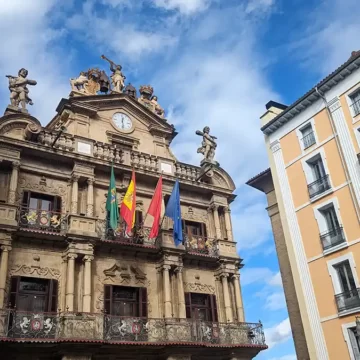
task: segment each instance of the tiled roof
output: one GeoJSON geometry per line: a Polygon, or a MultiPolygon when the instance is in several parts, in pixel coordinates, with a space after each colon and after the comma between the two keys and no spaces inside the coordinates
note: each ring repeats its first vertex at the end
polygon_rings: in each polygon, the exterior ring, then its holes
{"type": "Polygon", "coordinates": [[[266,169],[253,177],[246,182],[247,185],[249,185],[255,180],[256,180],[266,174],[271,171],[270,168],[268,168],[266,169]]]}
{"type": "MultiPolygon", "coordinates": [[[[315,97],[318,100],[319,96],[316,92],[316,88],[320,88],[323,86],[333,87],[333,84],[327,85],[330,81],[334,82],[334,78],[340,75],[341,77],[340,81],[352,72],[347,68],[360,59],[360,51],[353,51],[349,59],[345,63],[340,66],[334,71],[322,80],[304,95],[288,107],[281,113],[262,127],[261,129],[264,133],[269,134],[277,129],[272,130],[270,127],[281,119],[282,119],[278,127],[279,127],[290,119],[283,116],[287,114],[306,99],[311,96],[315,97]]],[[[312,103],[309,100],[309,103],[303,105],[304,107],[308,106],[312,103]]],[[[355,64],[357,69],[359,66],[355,64]]],[[[336,80],[334,84],[337,84],[336,80]]]]}

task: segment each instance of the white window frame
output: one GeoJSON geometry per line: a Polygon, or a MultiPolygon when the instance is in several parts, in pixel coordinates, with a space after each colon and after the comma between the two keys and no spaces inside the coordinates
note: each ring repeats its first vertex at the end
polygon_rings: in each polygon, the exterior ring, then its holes
{"type": "Polygon", "coordinates": [[[337,197],[334,197],[322,203],[313,208],[315,218],[317,222],[319,230],[319,235],[327,231],[328,230],[326,220],[321,212],[327,208],[332,204],[334,208],[337,218],[339,225],[342,227],[345,241],[342,243],[327,250],[323,251],[325,255],[331,253],[348,246],[347,238],[343,224],[341,216],[339,202],[337,197]]]}
{"type": "Polygon", "coordinates": [[[317,195],[310,199],[310,202],[313,202],[333,192],[333,186],[331,178],[326,159],[325,151],[323,147],[322,147],[311,153],[307,156],[302,159],[301,161],[306,180],[307,184],[308,185],[314,182],[315,181],[311,167],[308,162],[308,161],[317,156],[320,155],[320,156],[322,160],[326,175],[328,175],[328,180],[330,185],[330,189],[327,190],[322,193],[317,195]]]}
{"type": "Polygon", "coordinates": [[[356,322],[352,322],[348,323],[342,324],[342,329],[344,338],[348,348],[349,354],[351,360],[357,360],[354,356],[352,348],[351,341],[349,336],[348,329],[356,327],[356,322]]]}
{"type": "Polygon", "coordinates": [[[352,97],[353,96],[358,92],[360,91],[360,85],[355,88],[356,89],[352,89],[346,94],[345,98],[347,102],[352,119],[353,123],[360,121],[360,114],[355,115],[352,104],[353,104],[352,97]]]}
{"type": "Polygon", "coordinates": [[[340,281],[339,281],[337,272],[334,266],[347,260],[349,261],[350,266],[354,279],[356,287],[357,288],[359,288],[359,282],[356,270],[356,265],[353,257],[353,253],[349,251],[349,253],[327,261],[328,272],[329,272],[330,277],[331,277],[335,295],[340,294],[341,294],[341,286],[340,281]]]}
{"type": "Polygon", "coordinates": [[[315,145],[319,143],[315,129],[315,122],[313,118],[304,123],[296,129],[296,134],[298,138],[299,143],[302,151],[302,153],[307,152],[315,145]],[[314,135],[315,141],[315,143],[309,147],[308,148],[304,148],[304,144],[302,140],[303,136],[302,130],[308,126],[310,125],[311,127],[314,135]]]}
{"type": "Polygon", "coordinates": [[[360,125],[357,125],[357,126],[353,128],[355,133],[355,137],[357,141],[359,147],[360,149],[360,125]]]}

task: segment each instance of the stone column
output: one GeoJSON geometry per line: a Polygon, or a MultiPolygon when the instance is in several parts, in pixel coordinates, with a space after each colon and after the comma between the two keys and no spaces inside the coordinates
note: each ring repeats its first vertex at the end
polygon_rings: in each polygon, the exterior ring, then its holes
{"type": "Polygon", "coordinates": [[[183,282],[183,278],[182,274],[183,268],[181,267],[177,267],[179,268],[176,268],[177,277],[178,299],[178,305],[179,313],[178,315],[180,319],[185,319],[186,317],[186,311],[185,298],[183,282]]]}
{"type": "Polygon", "coordinates": [[[11,204],[15,204],[15,200],[17,187],[18,181],[18,177],[20,165],[20,162],[18,161],[14,161],[12,164],[12,170],[8,195],[8,203],[11,204]]]}
{"type": "Polygon", "coordinates": [[[170,281],[169,272],[171,267],[168,265],[164,265],[163,268],[163,286],[164,306],[164,317],[167,318],[171,318],[172,316],[171,291],[170,293],[170,281]]]}
{"type": "Polygon", "coordinates": [[[224,207],[225,223],[227,238],[229,241],[233,241],[232,229],[231,225],[230,212],[230,208],[231,207],[228,206],[224,207]]]}
{"type": "Polygon", "coordinates": [[[77,214],[78,210],[78,184],[79,176],[74,175],[72,178],[72,187],[71,206],[71,213],[76,214],[77,214]]]}
{"type": "Polygon", "coordinates": [[[221,239],[221,232],[219,216],[218,211],[219,206],[215,204],[212,206],[214,221],[215,227],[215,231],[216,237],[217,239],[221,239]]]}
{"type": "Polygon", "coordinates": [[[1,247],[2,253],[1,251],[0,266],[0,309],[5,307],[4,306],[5,298],[6,278],[7,280],[8,267],[9,251],[11,251],[11,247],[8,245],[2,245],[1,247]]]}
{"type": "Polygon", "coordinates": [[[209,224],[208,235],[209,238],[214,238],[214,228],[213,230],[214,225],[213,216],[213,212],[210,206],[208,209],[207,207],[208,222],[209,224]]]}
{"type": "Polygon", "coordinates": [[[83,285],[84,283],[83,296],[82,311],[85,312],[91,312],[91,278],[92,280],[91,273],[91,263],[94,258],[93,256],[89,255],[86,256],[85,255],[83,259],[84,263],[84,278],[83,285]]]}
{"type": "Polygon", "coordinates": [[[94,203],[93,205],[94,199],[93,193],[94,191],[93,187],[94,181],[94,179],[90,178],[87,181],[88,186],[87,191],[87,216],[92,217],[93,215],[94,203]]]}
{"type": "Polygon", "coordinates": [[[233,322],[232,312],[230,298],[229,290],[228,277],[229,276],[227,273],[223,273],[222,275],[221,273],[222,284],[223,288],[224,302],[225,311],[226,319],[227,322],[233,322]]]}
{"type": "Polygon", "coordinates": [[[235,294],[236,309],[237,313],[237,318],[239,322],[244,322],[244,312],[242,298],[240,283],[240,275],[238,274],[234,274],[232,278],[233,284],[234,284],[235,294]]]}
{"type": "Polygon", "coordinates": [[[75,259],[77,258],[77,254],[69,254],[67,255],[68,261],[67,269],[66,290],[66,310],[71,312],[74,311],[74,304],[75,282],[75,259]]]}

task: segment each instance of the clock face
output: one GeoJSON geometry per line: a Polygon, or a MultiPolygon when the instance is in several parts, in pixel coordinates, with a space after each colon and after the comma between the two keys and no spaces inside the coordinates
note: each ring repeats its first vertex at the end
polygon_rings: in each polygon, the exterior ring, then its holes
{"type": "Polygon", "coordinates": [[[118,112],[118,113],[113,114],[113,116],[112,118],[115,125],[119,130],[123,130],[127,131],[131,129],[133,124],[132,125],[132,120],[126,114],[118,112]]]}

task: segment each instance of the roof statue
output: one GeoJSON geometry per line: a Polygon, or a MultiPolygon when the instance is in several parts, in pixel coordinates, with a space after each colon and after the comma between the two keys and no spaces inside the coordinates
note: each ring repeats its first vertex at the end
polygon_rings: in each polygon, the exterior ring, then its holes
{"type": "Polygon", "coordinates": [[[34,105],[31,99],[28,95],[29,91],[26,85],[35,85],[38,83],[34,80],[27,79],[28,72],[25,68],[21,68],[18,73],[18,76],[6,75],[9,80],[10,100],[12,107],[19,108],[19,105],[21,105],[21,110],[27,113],[26,104],[34,105]]]}
{"type": "Polygon", "coordinates": [[[104,71],[96,68],[91,68],[87,72],[81,71],[78,77],[70,79],[70,83],[71,85],[72,91],[84,95],[96,95],[98,91],[105,93],[109,92],[110,86],[110,81],[108,77],[104,71]]]}
{"type": "Polygon", "coordinates": [[[112,75],[110,76],[112,81],[113,89],[113,91],[121,93],[123,90],[125,86],[125,80],[126,78],[121,71],[123,66],[115,64],[113,61],[109,60],[106,56],[102,55],[101,54],[101,58],[109,62],[110,64],[110,71],[112,71],[112,75]]]}
{"type": "Polygon", "coordinates": [[[204,159],[202,160],[201,164],[206,163],[217,163],[213,160],[215,155],[215,150],[217,146],[217,144],[215,140],[218,139],[214,136],[210,135],[210,128],[206,125],[203,130],[203,131],[196,130],[196,134],[202,136],[203,140],[201,145],[202,146],[197,149],[197,153],[200,153],[204,155],[204,159]]]}
{"type": "Polygon", "coordinates": [[[140,98],[137,100],[150,110],[157,115],[162,118],[164,117],[164,111],[162,107],[158,104],[157,100],[158,100],[157,96],[153,95],[153,87],[149,85],[142,85],[144,86],[140,86],[140,98]]]}
{"type": "Polygon", "coordinates": [[[126,87],[124,91],[124,93],[135,99],[137,99],[137,91],[135,87],[130,83],[126,86],[126,87]]]}

